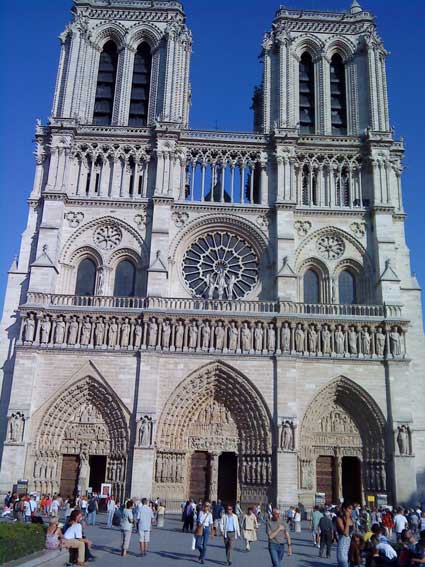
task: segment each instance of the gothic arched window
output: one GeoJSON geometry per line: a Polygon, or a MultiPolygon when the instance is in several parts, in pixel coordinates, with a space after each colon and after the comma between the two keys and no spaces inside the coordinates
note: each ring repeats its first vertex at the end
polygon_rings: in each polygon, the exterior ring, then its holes
{"type": "Polygon", "coordinates": [[[345,67],[342,59],[339,54],[334,54],[331,60],[330,69],[331,107],[331,117],[332,133],[338,135],[347,135],[347,117],[345,67]]]}
{"type": "Polygon", "coordinates": [[[354,275],[348,270],[345,270],[340,273],[339,278],[338,284],[339,290],[339,304],[356,304],[357,302],[356,280],[354,275]]]}
{"type": "Polygon", "coordinates": [[[108,41],[104,46],[100,57],[94,110],[93,123],[99,125],[110,125],[112,121],[115,90],[118,57],[117,48],[113,41],[108,41]]]}
{"type": "Polygon", "coordinates": [[[307,51],[301,56],[301,60],[299,66],[299,99],[300,129],[301,133],[315,133],[315,102],[314,79],[314,64],[311,56],[307,51]]]}
{"type": "Polygon", "coordinates": [[[146,42],[139,45],[135,55],[130,105],[129,122],[129,126],[143,127],[147,125],[151,72],[151,63],[152,59],[150,47],[146,42]]]}
{"type": "Polygon", "coordinates": [[[135,294],[135,282],[136,270],[134,265],[131,261],[126,259],[121,261],[116,268],[114,290],[114,296],[119,297],[133,297],[135,294]]]}
{"type": "Polygon", "coordinates": [[[96,266],[93,260],[89,258],[84,258],[80,263],[78,267],[77,277],[76,284],[75,295],[80,296],[93,296],[95,291],[96,277],[96,266]]]}
{"type": "Polygon", "coordinates": [[[304,303],[312,304],[316,304],[320,303],[320,281],[319,276],[314,269],[308,269],[305,273],[303,279],[304,299],[304,303]]]}

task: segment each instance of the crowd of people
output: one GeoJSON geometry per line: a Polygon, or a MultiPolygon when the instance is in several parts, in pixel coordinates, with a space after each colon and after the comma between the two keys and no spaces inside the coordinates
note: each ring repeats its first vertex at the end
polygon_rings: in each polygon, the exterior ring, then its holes
{"type": "MultiPolygon", "coordinates": [[[[385,507],[381,508],[368,508],[346,502],[340,506],[324,507],[315,506],[309,517],[313,546],[318,548],[320,558],[332,559],[332,549],[336,548],[336,562],[339,567],[414,567],[425,563],[425,508],[406,509],[385,507]]],[[[192,533],[192,550],[198,554],[198,562],[205,564],[210,538],[222,537],[225,561],[228,566],[232,565],[234,547],[237,540],[241,540],[244,551],[249,553],[257,540],[259,527],[264,524],[272,567],[281,567],[286,545],[288,555],[292,555],[291,532],[300,533],[302,524],[306,527],[306,514],[304,508],[291,506],[283,512],[269,504],[264,511],[260,505],[249,507],[244,511],[238,501],[235,505],[226,505],[219,501],[196,503],[191,499],[181,505],[182,532],[192,533]]],[[[21,495],[8,493],[5,498],[2,516],[5,521],[48,523],[46,535],[46,549],[51,549],[68,548],[70,563],[82,565],[96,560],[91,551],[92,543],[86,536],[85,529],[87,525],[95,526],[100,500],[98,494],[64,499],[59,495],[21,495]]],[[[148,553],[152,526],[163,527],[166,509],[159,497],[154,501],[128,499],[120,503],[111,496],[102,500],[106,506],[107,528],[119,527],[121,532],[121,555],[126,558],[134,533],[138,536],[141,557],[148,553]]]]}

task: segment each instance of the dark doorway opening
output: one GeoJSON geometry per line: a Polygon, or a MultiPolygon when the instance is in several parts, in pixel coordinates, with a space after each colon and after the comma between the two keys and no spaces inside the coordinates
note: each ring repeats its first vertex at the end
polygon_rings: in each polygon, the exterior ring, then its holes
{"type": "Polygon", "coordinates": [[[360,460],[356,457],[342,457],[342,490],[344,501],[362,503],[361,466],[360,460]]]}
{"type": "Polygon", "coordinates": [[[234,505],[237,499],[237,467],[238,461],[236,453],[225,452],[219,456],[218,479],[218,498],[225,504],[229,504],[234,505]]]}
{"type": "Polygon", "coordinates": [[[89,481],[89,487],[91,487],[94,492],[100,493],[101,489],[101,484],[105,482],[106,470],[106,456],[95,455],[89,457],[90,474],[89,481]]]}
{"type": "Polygon", "coordinates": [[[190,491],[190,497],[197,501],[202,500],[204,501],[209,499],[210,475],[210,456],[208,452],[198,451],[193,453],[191,459],[190,491]]]}
{"type": "Polygon", "coordinates": [[[336,496],[335,491],[336,483],[335,458],[331,456],[319,456],[316,462],[316,484],[318,493],[325,493],[326,504],[330,505],[336,503],[336,496]]]}
{"type": "Polygon", "coordinates": [[[65,498],[72,497],[77,495],[77,484],[79,472],[79,457],[76,455],[63,455],[61,474],[60,487],[60,494],[65,498]]]}

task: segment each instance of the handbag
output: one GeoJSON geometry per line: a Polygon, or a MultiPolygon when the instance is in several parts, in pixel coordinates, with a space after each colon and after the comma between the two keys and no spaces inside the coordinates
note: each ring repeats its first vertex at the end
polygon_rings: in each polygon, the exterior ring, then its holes
{"type": "Polygon", "coordinates": [[[204,528],[204,524],[208,516],[208,514],[207,513],[202,523],[197,525],[195,529],[195,536],[197,536],[198,537],[203,536],[204,528]]]}

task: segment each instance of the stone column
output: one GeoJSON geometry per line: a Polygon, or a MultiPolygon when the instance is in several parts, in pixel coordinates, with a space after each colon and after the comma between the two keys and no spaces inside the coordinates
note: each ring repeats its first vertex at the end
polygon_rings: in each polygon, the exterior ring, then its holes
{"type": "Polygon", "coordinates": [[[209,499],[217,501],[218,497],[218,480],[219,458],[219,453],[213,451],[210,455],[210,482],[209,499]]]}

